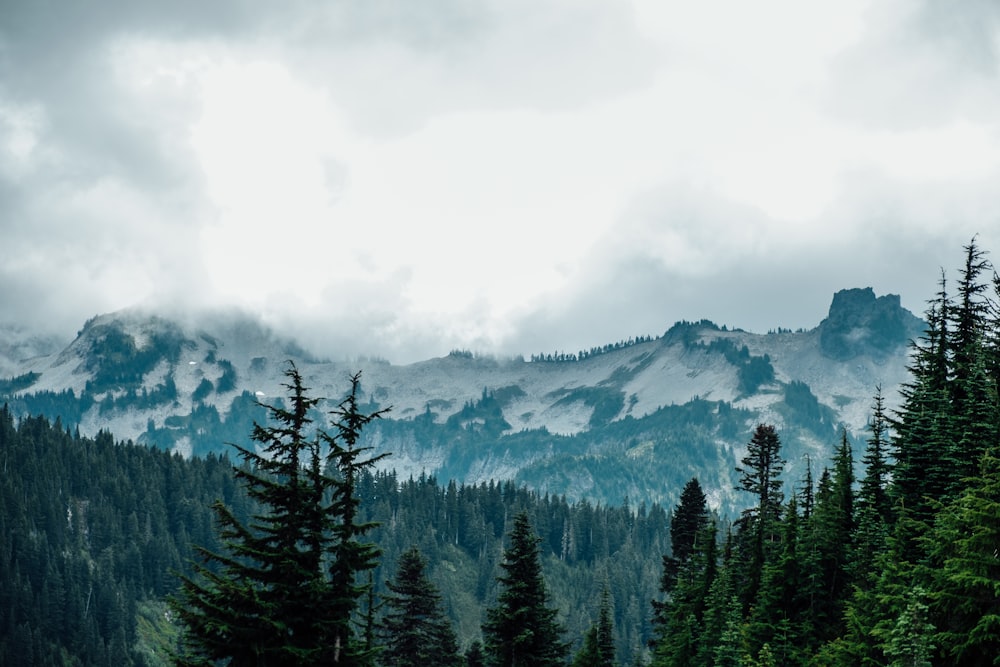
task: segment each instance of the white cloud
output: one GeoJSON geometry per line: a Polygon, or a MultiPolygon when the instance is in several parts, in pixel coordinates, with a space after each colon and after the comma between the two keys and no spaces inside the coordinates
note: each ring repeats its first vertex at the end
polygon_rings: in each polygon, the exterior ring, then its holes
{"type": "Polygon", "coordinates": [[[985,245],[998,235],[997,54],[1000,14],[991,3],[972,2],[944,13],[933,3],[851,1],[820,6],[788,0],[687,2],[439,0],[431,8],[399,0],[358,3],[219,3],[210,8],[183,3],[167,11],[108,0],[54,19],[27,2],[13,2],[0,39],[0,230],[5,234],[0,277],[20,290],[0,297],[0,321],[24,317],[29,303],[37,320],[61,321],[145,300],[243,303],[316,343],[409,360],[459,347],[527,351],[658,331],[679,318],[709,317],[747,328],[814,325],[835,289],[871,284],[877,292],[905,291],[904,304],[920,306],[925,289],[977,231],[985,245]]]}

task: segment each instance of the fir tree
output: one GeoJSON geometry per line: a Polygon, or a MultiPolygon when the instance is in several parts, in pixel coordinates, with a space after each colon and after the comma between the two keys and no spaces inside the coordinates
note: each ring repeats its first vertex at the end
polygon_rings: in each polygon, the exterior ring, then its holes
{"type": "Polygon", "coordinates": [[[859,510],[870,507],[870,518],[877,517],[880,522],[887,525],[892,521],[892,502],[888,492],[891,469],[888,460],[888,420],[885,410],[885,403],[880,384],[874,397],[873,410],[869,425],[870,436],[867,441],[866,451],[862,461],[865,467],[865,475],[861,482],[858,497],[859,510]]]}
{"type": "Polygon", "coordinates": [[[482,641],[476,640],[471,643],[464,656],[464,663],[466,667],[485,667],[485,657],[483,651],[482,641]]]}
{"type": "Polygon", "coordinates": [[[370,665],[376,650],[363,638],[357,638],[354,626],[354,616],[358,613],[361,600],[371,588],[370,578],[359,583],[360,576],[377,568],[379,551],[374,543],[362,540],[364,536],[375,527],[376,523],[359,521],[360,501],[356,489],[359,474],[387,455],[383,454],[369,458],[362,458],[371,448],[358,446],[363,428],[388,412],[388,408],[366,413],[360,409],[360,372],[350,377],[351,388],[346,396],[331,413],[336,431],[332,436],[320,431],[320,438],[330,448],[327,457],[333,476],[330,482],[332,496],[328,510],[332,519],[329,574],[326,601],[332,612],[333,635],[326,652],[326,660],[343,665],[370,665]]]}
{"type": "Polygon", "coordinates": [[[810,634],[812,627],[804,620],[803,579],[799,550],[799,520],[796,497],[792,495],[785,509],[785,516],[781,530],[781,552],[765,565],[760,592],[753,606],[747,630],[749,647],[753,653],[769,644],[781,664],[798,664],[805,647],[804,637],[810,634]]]}
{"type": "MultiPolygon", "coordinates": [[[[263,447],[261,452],[236,445],[244,465],[235,469],[236,478],[243,483],[248,494],[262,509],[247,526],[221,501],[214,505],[226,553],[197,548],[207,563],[194,565],[195,577],[181,576],[181,591],[170,603],[184,627],[182,653],[176,657],[180,665],[209,665],[221,661],[242,665],[284,665],[357,664],[349,650],[331,654],[331,650],[348,648],[341,630],[349,624],[354,605],[344,604],[325,568],[326,556],[334,555],[334,567],[353,575],[362,568],[357,560],[344,564],[336,560],[345,554],[337,532],[349,518],[344,507],[357,505],[340,481],[324,473],[319,437],[309,437],[310,411],[319,401],[308,396],[299,373],[293,364],[287,372],[290,408],[265,406],[274,425],[255,424],[252,439],[263,447]],[[326,497],[333,490],[334,503],[327,504],[326,497]]],[[[345,423],[367,423],[367,418],[344,414],[345,423]]],[[[343,474],[342,460],[333,458],[334,467],[343,474]]]]}
{"type": "Polygon", "coordinates": [[[417,548],[413,547],[401,555],[395,580],[385,583],[390,593],[384,597],[385,611],[380,625],[383,650],[378,661],[386,667],[423,667],[427,665],[438,665],[442,667],[457,667],[462,663],[454,633],[441,608],[441,596],[425,573],[426,563],[417,548]]]}
{"type": "Polygon", "coordinates": [[[950,375],[948,314],[952,308],[942,274],[939,293],[926,313],[927,329],[922,339],[912,345],[911,381],[902,385],[900,391],[903,401],[898,417],[892,423],[895,433],[893,448],[895,462],[890,494],[894,501],[901,503],[913,520],[927,523],[933,514],[932,501],[942,499],[953,486],[958,466],[955,456],[954,423],[950,399],[950,375]]]}
{"type": "Polygon", "coordinates": [[[585,635],[582,647],[576,654],[572,663],[573,667],[616,667],[613,617],[610,594],[606,583],[602,591],[597,622],[592,624],[585,635]]]}
{"type": "Polygon", "coordinates": [[[653,665],[660,667],[686,666],[694,664],[702,639],[703,620],[713,582],[717,574],[716,528],[713,522],[703,527],[697,536],[691,553],[680,570],[675,588],[672,593],[665,621],[656,640],[653,665]]]}
{"type": "Polygon", "coordinates": [[[670,524],[671,546],[671,553],[662,557],[662,572],[660,590],[664,597],[663,601],[657,600],[651,601],[653,612],[652,624],[659,629],[666,624],[669,615],[670,597],[682,568],[688,561],[694,549],[697,536],[704,528],[708,520],[706,497],[696,477],[686,483],[680,497],[680,500],[673,513],[670,524]]]}
{"type": "Polygon", "coordinates": [[[613,613],[610,591],[606,583],[602,591],[597,626],[597,633],[596,638],[599,667],[612,667],[616,666],[613,613]]]}
{"type": "Polygon", "coordinates": [[[987,454],[982,461],[980,474],[967,480],[968,487],[960,497],[939,512],[933,529],[928,536],[928,550],[934,563],[941,566],[932,570],[930,597],[933,616],[939,631],[935,638],[947,660],[964,665],[996,665],[1000,659],[1000,458],[993,454],[987,454]]]}
{"type": "Polygon", "coordinates": [[[503,572],[497,579],[501,587],[496,606],[487,609],[487,619],[482,628],[488,664],[492,667],[553,667],[562,663],[569,646],[562,640],[563,629],[556,619],[557,610],[548,608],[545,584],[542,576],[538,545],[539,539],[533,532],[526,511],[516,514],[501,567],[503,572]]]}
{"type": "Polygon", "coordinates": [[[740,475],[739,488],[752,494],[755,498],[754,505],[743,512],[738,523],[738,551],[740,559],[740,571],[741,595],[745,608],[749,608],[756,598],[760,587],[762,572],[771,547],[779,542],[778,528],[783,500],[781,476],[785,462],[780,455],[781,443],[774,426],[759,424],[748,444],[748,452],[736,470],[740,475]]]}

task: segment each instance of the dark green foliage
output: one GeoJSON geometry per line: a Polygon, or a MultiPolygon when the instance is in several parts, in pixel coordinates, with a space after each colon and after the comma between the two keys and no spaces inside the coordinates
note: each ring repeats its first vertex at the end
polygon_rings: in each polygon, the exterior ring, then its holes
{"type": "Polygon", "coordinates": [[[773,382],[775,378],[775,372],[768,355],[761,356],[752,356],[743,364],[739,366],[739,384],[740,394],[749,395],[757,392],[761,385],[773,382]]]}
{"type": "MultiPolygon", "coordinates": [[[[931,572],[930,607],[938,632],[934,638],[935,643],[943,649],[947,659],[963,665],[996,665],[1000,659],[1000,506],[1000,462],[994,450],[983,457],[979,475],[966,480],[967,487],[958,498],[939,512],[934,526],[928,537],[927,549],[933,561],[941,565],[931,572]]],[[[913,608],[913,623],[929,622],[925,607],[913,608]]]]}
{"type": "Polygon", "coordinates": [[[0,396],[4,397],[8,397],[15,393],[23,391],[28,388],[38,380],[42,376],[38,373],[34,372],[30,372],[25,374],[7,379],[0,379],[0,396]]]}
{"type": "Polygon", "coordinates": [[[214,504],[225,552],[199,548],[207,564],[195,564],[196,577],[181,575],[181,591],[170,603],[185,629],[183,649],[178,664],[202,665],[225,659],[241,665],[272,665],[369,664],[371,649],[355,636],[351,621],[367,588],[357,582],[358,575],[375,567],[375,546],[358,540],[371,527],[356,521],[358,500],[353,492],[357,471],[371,463],[357,458],[364,451],[355,447],[361,428],[377,416],[358,413],[355,400],[359,376],[352,377],[352,391],[334,412],[337,435],[310,437],[310,412],[319,400],[309,396],[294,365],[287,371],[290,408],[267,406],[271,425],[255,424],[252,439],[261,446],[260,450],[236,446],[245,464],[234,471],[250,498],[261,508],[246,525],[222,501],[214,504]],[[335,477],[325,474],[320,440],[331,447],[327,456],[335,477]]]}
{"type": "Polygon", "coordinates": [[[758,595],[765,562],[779,540],[779,524],[783,499],[781,474],[785,463],[781,456],[781,443],[774,426],[759,423],[747,447],[747,453],[741,461],[742,466],[736,469],[739,474],[739,488],[751,494],[753,504],[741,514],[738,524],[737,554],[742,567],[738,578],[741,588],[740,594],[745,607],[749,608],[758,595]]]}
{"type": "MultiPolygon", "coordinates": [[[[552,605],[561,609],[567,638],[582,638],[599,614],[597,606],[605,580],[613,598],[611,606],[617,656],[629,663],[651,637],[648,603],[658,591],[660,557],[669,547],[667,512],[660,506],[597,506],[586,502],[568,503],[564,497],[543,496],[508,482],[439,486],[433,478],[423,477],[401,481],[389,472],[363,477],[359,496],[374,500],[363,505],[366,519],[381,522],[371,535],[383,550],[383,563],[392,563],[415,544],[429,561],[428,574],[441,590],[461,645],[466,647],[479,636],[481,611],[496,600],[500,587],[495,578],[505,535],[515,514],[527,510],[540,538],[539,554],[552,605]]],[[[386,571],[377,581],[392,575],[386,571]]]]}
{"type": "Polygon", "coordinates": [[[150,336],[149,340],[140,348],[133,337],[123,330],[121,323],[89,324],[85,329],[88,333],[89,348],[84,366],[95,373],[85,389],[89,393],[101,393],[108,390],[136,388],[142,383],[144,377],[163,359],[175,364],[184,348],[193,346],[193,342],[185,340],[177,328],[162,320],[156,320],[162,330],[150,336]]]}
{"type": "Polygon", "coordinates": [[[558,406],[580,402],[593,409],[588,426],[592,428],[606,425],[617,417],[625,405],[625,396],[623,392],[613,387],[581,387],[576,389],[565,391],[563,396],[554,404],[558,406]]]}
{"type": "Polygon", "coordinates": [[[212,382],[206,378],[203,378],[191,396],[193,402],[201,402],[210,395],[214,390],[214,386],[212,382]]]}
{"type": "Polygon", "coordinates": [[[562,639],[563,629],[557,619],[557,610],[548,607],[546,588],[541,569],[538,544],[541,540],[533,532],[527,512],[520,512],[515,516],[509,539],[509,545],[500,564],[502,572],[497,578],[501,586],[496,605],[488,609],[483,629],[485,649],[488,664],[494,667],[554,667],[562,664],[568,647],[562,639]]]}
{"type": "Polygon", "coordinates": [[[606,585],[602,591],[598,621],[591,625],[584,636],[583,645],[575,655],[572,663],[573,667],[616,667],[614,635],[610,594],[606,585]]]}
{"type": "Polygon", "coordinates": [[[799,381],[792,381],[784,387],[784,401],[798,422],[811,425],[815,432],[828,432],[834,423],[834,415],[831,409],[820,404],[818,400],[806,383],[799,381]]]}
{"type": "Polygon", "coordinates": [[[224,371],[216,383],[216,391],[221,394],[234,390],[236,387],[237,375],[232,363],[224,359],[218,360],[218,366],[224,371]]]}
{"type": "Polygon", "coordinates": [[[190,540],[217,547],[209,506],[213,497],[221,496],[236,504],[241,516],[245,516],[227,459],[214,456],[189,461],[161,452],[129,444],[117,443],[104,431],[93,439],[70,435],[58,422],[54,425],[40,417],[23,418],[16,426],[6,405],[0,412],[0,563],[0,657],[0,664],[115,666],[145,665],[151,637],[137,622],[137,605],[142,598],[163,596],[174,588],[169,572],[193,556],[190,540]]]}
{"type": "Polygon", "coordinates": [[[329,564],[330,586],[328,601],[331,615],[332,635],[326,638],[332,648],[327,658],[346,665],[368,665],[374,654],[374,648],[356,639],[352,619],[359,609],[359,604],[370,588],[370,582],[358,583],[358,575],[376,569],[380,551],[374,543],[363,539],[375,527],[375,523],[363,521],[359,515],[361,497],[356,490],[360,474],[387,454],[364,458],[371,449],[359,445],[362,430],[375,419],[379,419],[388,409],[365,414],[359,408],[360,373],[351,376],[351,390],[332,412],[335,432],[332,436],[321,431],[318,436],[329,448],[327,459],[334,476],[329,486],[332,496],[328,510],[333,516],[329,553],[332,560],[329,564]]]}
{"type": "Polygon", "coordinates": [[[386,584],[389,594],[383,596],[384,608],[380,627],[382,650],[378,659],[380,664],[386,667],[423,667],[427,665],[438,665],[442,667],[459,667],[462,662],[454,633],[441,608],[441,597],[425,572],[426,564],[418,549],[414,547],[404,552],[400,559],[395,579],[386,584]]]}
{"type": "Polygon", "coordinates": [[[482,641],[476,640],[470,645],[465,654],[465,667],[485,667],[485,657],[483,653],[482,641]]]}
{"type": "Polygon", "coordinates": [[[663,568],[660,586],[660,591],[663,596],[663,600],[652,600],[653,616],[652,621],[661,634],[665,632],[670,616],[671,596],[682,570],[688,563],[695,549],[696,541],[705,529],[709,519],[705,495],[697,479],[693,477],[685,486],[679,503],[674,510],[670,525],[671,552],[662,556],[663,568]]]}

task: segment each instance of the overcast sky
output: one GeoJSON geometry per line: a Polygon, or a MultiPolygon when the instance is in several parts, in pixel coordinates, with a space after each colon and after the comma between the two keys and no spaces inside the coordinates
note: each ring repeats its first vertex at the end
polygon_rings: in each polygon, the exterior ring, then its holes
{"type": "Polygon", "coordinates": [[[1000,4],[989,0],[949,3],[891,0],[829,2],[610,0],[214,0],[54,2],[0,0],[0,320],[70,336],[92,315],[136,305],[246,308],[327,355],[378,354],[399,364],[445,354],[454,347],[503,354],[580,349],[640,334],[660,334],[676,320],[704,318],[762,333],[775,327],[812,328],[824,317],[835,290],[854,286],[902,295],[903,305],[922,315],[943,267],[953,277],[973,234],[985,250],[1000,250],[1000,4]]]}

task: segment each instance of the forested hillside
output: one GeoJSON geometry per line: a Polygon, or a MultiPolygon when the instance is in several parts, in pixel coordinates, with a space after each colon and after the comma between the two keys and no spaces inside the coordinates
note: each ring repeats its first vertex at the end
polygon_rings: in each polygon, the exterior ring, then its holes
{"type": "MultiPolygon", "coordinates": [[[[0,413],[0,589],[0,665],[162,665],[168,648],[175,646],[178,630],[163,599],[179,585],[173,572],[188,572],[194,544],[217,552],[221,547],[211,506],[218,498],[243,521],[255,510],[234,478],[231,459],[212,455],[187,459],[152,448],[114,441],[111,433],[88,439],[40,416],[15,422],[6,407],[0,413]]],[[[539,538],[541,560],[551,599],[567,629],[565,639],[576,647],[597,617],[604,585],[611,591],[617,653],[624,663],[642,650],[651,636],[648,601],[658,593],[661,556],[669,549],[668,514],[661,506],[607,507],[536,494],[509,482],[442,486],[432,478],[400,479],[392,473],[365,473],[356,486],[363,520],[379,522],[370,537],[383,551],[374,579],[378,596],[386,592],[385,582],[394,576],[403,552],[416,546],[428,562],[427,574],[442,594],[444,608],[463,649],[479,638],[485,607],[497,598],[498,565],[516,513],[526,511],[539,538]]]]}

